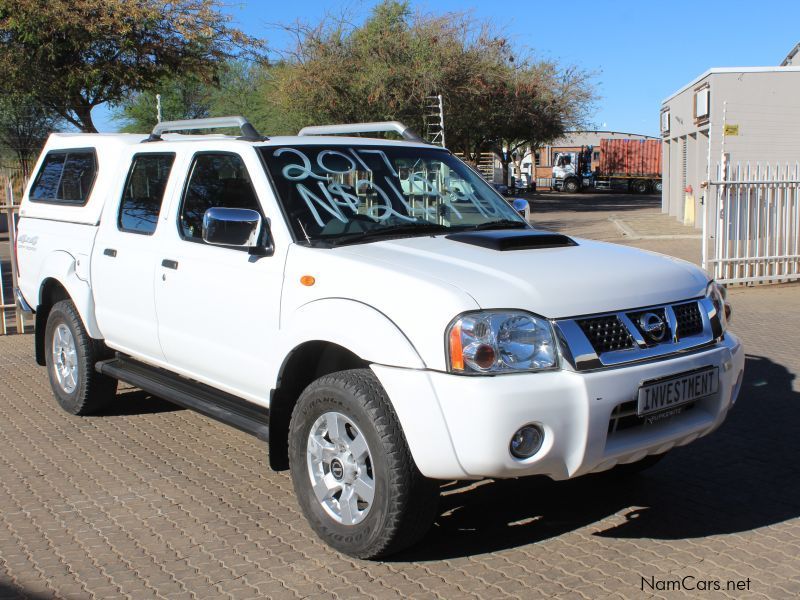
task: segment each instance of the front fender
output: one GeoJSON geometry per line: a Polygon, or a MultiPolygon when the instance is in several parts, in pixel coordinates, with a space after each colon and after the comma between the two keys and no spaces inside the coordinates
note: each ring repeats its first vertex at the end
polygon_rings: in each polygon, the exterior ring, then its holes
{"type": "Polygon", "coordinates": [[[323,298],[302,305],[282,323],[282,329],[290,334],[285,341],[284,356],[303,343],[310,341],[328,341],[343,347],[368,362],[390,366],[421,369],[426,366],[413,344],[392,320],[372,306],[358,301],[341,298],[323,298]]]}
{"type": "MultiPolygon", "coordinates": [[[[103,337],[95,318],[95,305],[91,288],[88,282],[79,278],[77,270],[85,271],[83,264],[79,267],[75,257],[64,251],[54,251],[47,257],[42,266],[38,280],[42,282],[53,279],[60,283],[68,293],[76,308],[89,335],[93,338],[102,339],[103,337]]],[[[38,306],[42,304],[42,293],[45,285],[41,285],[38,292],[36,302],[38,306]]]]}

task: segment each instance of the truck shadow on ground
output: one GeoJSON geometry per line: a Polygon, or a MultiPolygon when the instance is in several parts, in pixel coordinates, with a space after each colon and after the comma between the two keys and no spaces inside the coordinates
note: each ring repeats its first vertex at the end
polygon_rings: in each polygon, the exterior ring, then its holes
{"type": "Polygon", "coordinates": [[[747,356],[745,381],[739,400],[721,429],[685,448],[676,449],[659,464],[642,474],[623,479],[606,473],[557,483],[543,477],[444,486],[439,518],[433,530],[419,545],[389,560],[402,561],[437,560],[485,553],[538,542],[586,527],[594,529],[591,535],[614,538],[684,539],[748,531],[800,516],[800,399],[800,394],[792,389],[793,375],[783,366],[760,356],[747,356]],[[614,514],[610,523],[600,523],[614,514]]]}

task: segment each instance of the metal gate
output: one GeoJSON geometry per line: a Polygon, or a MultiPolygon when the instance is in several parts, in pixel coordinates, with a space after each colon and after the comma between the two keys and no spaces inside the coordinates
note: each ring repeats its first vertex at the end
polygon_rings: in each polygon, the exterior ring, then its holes
{"type": "Polygon", "coordinates": [[[32,324],[26,320],[25,316],[16,306],[14,293],[17,283],[17,269],[14,242],[16,235],[16,216],[20,205],[14,200],[22,197],[21,193],[25,186],[25,178],[18,174],[0,173],[0,183],[3,189],[0,193],[0,244],[6,247],[0,248],[0,335],[5,335],[11,333],[22,333],[32,328],[32,324]]]}
{"type": "Polygon", "coordinates": [[[707,191],[703,217],[703,266],[718,281],[724,283],[774,283],[800,280],[800,164],[788,165],[729,165],[724,163],[717,166],[715,180],[711,181],[707,191]]]}

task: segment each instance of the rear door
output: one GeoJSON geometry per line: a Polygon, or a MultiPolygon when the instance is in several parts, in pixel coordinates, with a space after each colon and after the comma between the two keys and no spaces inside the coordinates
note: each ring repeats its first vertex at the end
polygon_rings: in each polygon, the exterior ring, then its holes
{"type": "Polygon", "coordinates": [[[159,362],[165,358],[159,342],[153,285],[157,260],[160,255],[157,231],[162,207],[177,184],[171,176],[175,153],[146,152],[133,156],[122,192],[117,202],[109,201],[105,207],[92,256],[91,279],[95,298],[97,322],[109,346],[135,356],[159,362]]]}

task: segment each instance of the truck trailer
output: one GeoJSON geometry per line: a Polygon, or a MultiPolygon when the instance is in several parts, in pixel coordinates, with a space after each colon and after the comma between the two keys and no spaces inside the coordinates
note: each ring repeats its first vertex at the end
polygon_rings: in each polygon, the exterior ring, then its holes
{"type": "Polygon", "coordinates": [[[661,167],[661,140],[609,139],[601,139],[599,146],[582,146],[580,150],[563,152],[558,152],[554,158],[552,174],[554,189],[573,193],[583,190],[608,190],[627,191],[641,194],[662,191],[661,167]]]}

